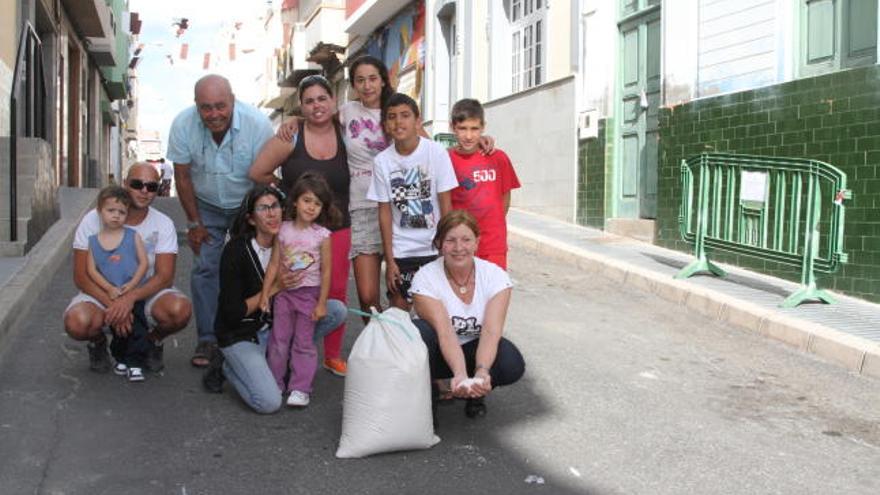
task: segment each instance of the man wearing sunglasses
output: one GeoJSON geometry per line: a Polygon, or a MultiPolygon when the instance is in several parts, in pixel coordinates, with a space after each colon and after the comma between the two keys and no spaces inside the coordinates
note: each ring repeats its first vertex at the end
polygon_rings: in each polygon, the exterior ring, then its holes
{"type": "Polygon", "coordinates": [[[195,256],[192,269],[191,284],[199,340],[191,361],[193,366],[206,367],[216,349],[214,323],[219,293],[219,266],[221,254],[228,232],[243,198],[253,185],[248,176],[250,166],[263,144],[273,136],[271,124],[267,117],[254,107],[235,99],[228,80],[218,75],[207,75],[195,84],[195,105],[179,113],[171,125],[166,158],[174,163],[176,188],[179,199],[188,219],[187,238],[195,256]]]}
{"type": "Polygon", "coordinates": [[[160,176],[150,163],[135,163],[129,170],[124,184],[132,200],[125,223],[137,232],[143,240],[149,263],[145,280],[142,285],[111,301],[88,275],[88,237],[100,231],[101,225],[97,210],[93,210],[86,214],[77,229],[74,241],[74,282],[81,292],[72,299],[64,314],[65,329],[69,336],[76,340],[89,342],[90,369],[97,372],[108,372],[111,366],[103,327],[110,327],[120,336],[129,334],[132,324],[132,309],[135,302],[143,299],[151,331],[147,337],[152,345],[147,355],[146,370],[156,372],[164,368],[162,339],[184,328],[190,319],[192,307],[188,298],[173,286],[177,249],[177,235],[172,219],[150,206],[158,193],[160,176]]]}

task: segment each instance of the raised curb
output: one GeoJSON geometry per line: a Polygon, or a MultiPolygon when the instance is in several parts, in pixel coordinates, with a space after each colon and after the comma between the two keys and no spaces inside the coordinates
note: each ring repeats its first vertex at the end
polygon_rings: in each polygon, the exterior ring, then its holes
{"type": "Polygon", "coordinates": [[[718,321],[768,337],[843,366],[852,371],[880,379],[880,344],[856,336],[845,334],[827,326],[788,316],[743,300],[639,267],[607,256],[578,248],[537,233],[509,225],[508,230],[510,244],[567,262],[579,268],[604,277],[619,284],[651,293],[671,302],[718,321]]]}
{"type": "MultiPolygon", "coordinates": [[[[73,193],[68,202],[62,202],[61,218],[52,225],[25,257],[24,265],[0,289],[0,341],[18,325],[23,324],[23,318],[42,295],[53,297],[51,293],[44,293],[55,274],[63,265],[71,251],[72,241],[77,227],[82,217],[93,205],[95,195],[90,188],[87,193],[73,193]]],[[[59,329],[63,323],[59,314],[59,329]]]]}

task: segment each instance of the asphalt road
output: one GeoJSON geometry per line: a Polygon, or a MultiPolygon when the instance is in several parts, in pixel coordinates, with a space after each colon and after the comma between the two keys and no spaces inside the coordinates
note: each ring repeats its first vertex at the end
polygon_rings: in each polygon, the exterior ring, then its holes
{"type": "MultiPolygon", "coordinates": [[[[359,460],[339,460],[334,457],[341,426],[343,380],[319,370],[311,406],[304,410],[285,409],[272,416],[259,416],[247,410],[228,386],[223,396],[202,393],[199,372],[187,364],[196,336],[192,326],[166,343],[166,371],[133,385],[116,376],[90,373],[85,345],[71,341],[63,333],[60,316],[73,292],[69,262],[56,276],[41,305],[30,312],[29,324],[0,341],[0,494],[111,494],[286,493],[331,494],[452,493],[529,494],[835,493],[880,494],[880,381],[854,375],[770,340],[711,322],[646,294],[619,289],[608,281],[530,252],[512,252],[511,273],[517,284],[505,332],[527,358],[527,373],[519,384],[495,391],[488,400],[489,416],[478,421],[464,418],[461,402],[440,407],[440,444],[425,451],[386,454],[359,460]]],[[[178,286],[188,292],[189,250],[183,247],[178,264],[178,286]]],[[[352,317],[346,342],[347,352],[363,325],[352,317]]]]}

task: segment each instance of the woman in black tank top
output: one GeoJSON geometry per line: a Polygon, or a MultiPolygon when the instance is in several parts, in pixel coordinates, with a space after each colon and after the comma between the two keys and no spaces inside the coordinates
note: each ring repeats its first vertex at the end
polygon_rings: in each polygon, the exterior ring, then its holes
{"type": "Polygon", "coordinates": [[[348,205],[349,201],[349,193],[350,177],[346,153],[340,130],[334,121],[336,136],[336,155],[328,159],[319,159],[310,155],[306,147],[305,130],[306,122],[300,122],[298,131],[293,150],[281,166],[282,180],[282,191],[290,191],[297,179],[306,171],[314,171],[322,174],[329,184],[334,195],[334,203],[343,214],[343,222],[340,228],[348,228],[351,224],[348,205]]]}
{"type": "MultiPolygon", "coordinates": [[[[281,166],[282,178],[281,188],[287,193],[300,175],[308,170],[323,174],[334,193],[334,203],[344,215],[343,225],[331,234],[332,257],[330,298],[347,302],[347,285],[350,266],[349,253],[351,245],[351,224],[348,206],[350,177],[346,153],[340,129],[335,117],[336,105],[329,82],[321,75],[305,77],[299,84],[298,93],[303,117],[297,133],[289,143],[275,136],[266,143],[252,165],[249,174],[251,179],[260,183],[271,183],[276,181],[274,171],[281,166]]],[[[345,327],[345,323],[324,338],[324,368],[342,377],[346,372],[346,362],[340,357],[345,327]]]]}

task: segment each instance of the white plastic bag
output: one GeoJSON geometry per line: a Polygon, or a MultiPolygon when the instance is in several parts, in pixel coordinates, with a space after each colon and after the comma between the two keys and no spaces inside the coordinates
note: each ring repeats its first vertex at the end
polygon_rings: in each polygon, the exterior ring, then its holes
{"type": "Polygon", "coordinates": [[[383,452],[428,448],[441,441],[433,432],[430,391],[430,373],[426,347],[422,341],[418,329],[413,325],[407,312],[391,307],[380,315],[375,314],[356,341],[349,356],[344,395],[343,417],[341,437],[336,456],[340,458],[356,458],[383,452]]]}

